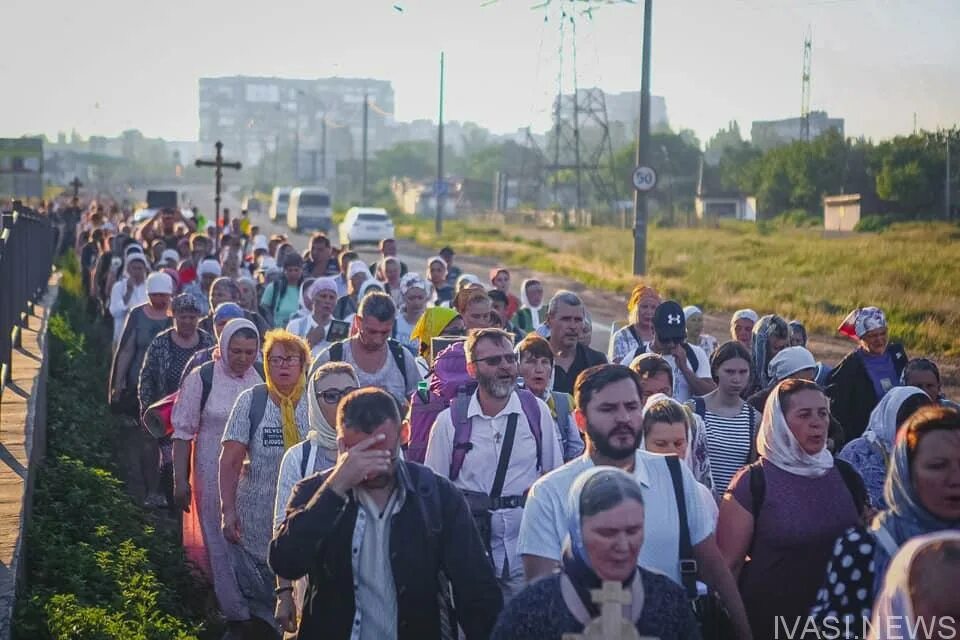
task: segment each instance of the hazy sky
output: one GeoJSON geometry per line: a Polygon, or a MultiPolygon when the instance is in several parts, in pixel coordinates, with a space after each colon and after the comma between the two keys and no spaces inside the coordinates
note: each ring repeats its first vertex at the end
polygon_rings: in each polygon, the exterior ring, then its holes
{"type": "MultiPolygon", "coordinates": [[[[198,77],[242,74],[293,77],[351,76],[383,78],[394,83],[397,119],[436,118],[439,50],[447,51],[446,118],[475,121],[500,133],[531,125],[540,130],[549,120],[549,104],[557,89],[559,28],[558,12],[531,8],[541,0],[500,0],[482,7],[480,0],[395,0],[361,0],[91,0],[81,3],[58,0],[0,0],[4,54],[0,59],[0,136],[76,129],[82,134],[114,135],[128,127],[169,139],[197,138],[198,77]]],[[[734,118],[748,135],[751,121],[799,115],[803,39],[809,25],[813,32],[812,107],[846,119],[846,134],[878,138],[912,130],[914,111],[921,127],[934,128],[960,121],[960,0],[656,0],[653,23],[653,92],[665,96],[672,126],[693,128],[703,140],[734,118]]],[[[580,87],[598,84],[610,92],[639,89],[642,6],[625,4],[605,7],[578,20],[576,53],[580,87]]],[[[564,48],[564,90],[572,90],[572,44],[564,48]]]]}

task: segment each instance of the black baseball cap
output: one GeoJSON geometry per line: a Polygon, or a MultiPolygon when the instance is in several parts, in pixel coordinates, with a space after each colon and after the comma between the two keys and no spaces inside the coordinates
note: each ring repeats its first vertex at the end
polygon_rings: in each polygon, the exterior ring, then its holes
{"type": "Polygon", "coordinates": [[[658,338],[667,339],[678,339],[682,340],[686,337],[685,318],[682,307],[678,302],[671,300],[667,300],[658,305],[655,311],[653,322],[655,334],[658,338]]]}

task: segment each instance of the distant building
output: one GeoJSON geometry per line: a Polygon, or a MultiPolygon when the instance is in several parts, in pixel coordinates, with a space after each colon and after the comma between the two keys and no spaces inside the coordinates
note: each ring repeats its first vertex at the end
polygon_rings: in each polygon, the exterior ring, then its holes
{"type": "Polygon", "coordinates": [[[328,159],[360,156],[362,146],[364,97],[369,98],[367,152],[373,153],[390,145],[389,129],[394,121],[394,93],[390,81],[364,78],[289,79],[273,77],[232,76],[199,79],[199,140],[205,148],[219,140],[224,143],[224,155],[240,160],[250,166],[257,164],[265,154],[281,146],[290,149],[299,147],[301,175],[309,173],[311,153],[319,151],[325,144],[328,159]],[[324,119],[326,123],[327,135],[324,142],[324,119]]]}
{"type": "MultiPolygon", "coordinates": [[[[781,145],[802,139],[803,118],[798,117],[779,120],[767,121],[753,121],[751,129],[752,144],[759,149],[765,151],[781,145]]],[[[830,118],[826,112],[820,111],[812,111],[809,115],[809,133],[811,141],[830,130],[836,130],[842,137],[844,134],[844,120],[840,118],[830,118]]]]}
{"type": "Polygon", "coordinates": [[[43,140],[39,138],[22,137],[24,138],[0,139],[0,196],[9,197],[38,198],[43,196],[44,157],[43,140]]]}
{"type": "MultiPolygon", "coordinates": [[[[595,96],[602,96],[602,104],[605,110],[608,128],[612,144],[616,148],[635,141],[639,124],[640,108],[640,91],[632,91],[617,93],[608,93],[596,88],[585,88],[577,90],[578,104],[581,108],[580,117],[580,126],[584,129],[596,128],[599,122],[590,111],[598,111],[600,105],[595,96]]],[[[665,99],[661,96],[651,96],[651,131],[655,132],[670,129],[665,99]]],[[[572,94],[563,95],[563,109],[562,118],[572,121],[572,94]]],[[[553,113],[556,113],[558,97],[554,99],[553,113]]],[[[602,116],[597,112],[597,118],[602,116]]]]}
{"type": "Polygon", "coordinates": [[[757,198],[735,190],[720,189],[718,171],[705,163],[701,157],[698,179],[697,190],[695,198],[695,211],[698,219],[730,219],[756,222],[757,218],[757,198]]]}

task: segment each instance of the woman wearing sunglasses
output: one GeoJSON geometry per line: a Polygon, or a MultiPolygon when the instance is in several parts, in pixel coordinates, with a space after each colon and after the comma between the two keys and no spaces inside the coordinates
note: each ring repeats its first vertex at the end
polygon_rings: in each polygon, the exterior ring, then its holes
{"type": "MultiPolygon", "coordinates": [[[[286,507],[295,485],[304,478],[335,466],[338,455],[338,446],[336,430],[336,415],[342,400],[349,393],[359,388],[359,382],[354,368],[347,362],[328,362],[317,369],[308,381],[306,390],[310,431],[304,441],[292,447],[285,453],[281,463],[277,486],[274,517],[274,530],[281,524],[286,514],[286,507]]],[[[295,631],[306,587],[305,580],[299,581],[296,585],[282,578],[277,577],[277,592],[276,619],[286,632],[295,631]]]]}

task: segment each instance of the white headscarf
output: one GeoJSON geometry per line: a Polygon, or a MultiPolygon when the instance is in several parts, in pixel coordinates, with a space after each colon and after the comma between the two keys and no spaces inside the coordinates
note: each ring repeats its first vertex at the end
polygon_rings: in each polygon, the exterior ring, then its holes
{"type": "Polygon", "coordinates": [[[251,329],[257,335],[258,343],[258,352],[260,344],[260,335],[255,324],[246,318],[233,318],[226,323],[220,334],[217,350],[225,372],[230,376],[237,377],[231,371],[229,367],[229,344],[231,339],[238,330],[245,328],[251,329]]]}
{"type": "MultiPolygon", "coordinates": [[[[668,395],[662,393],[658,393],[650,396],[645,403],[642,410],[642,415],[644,419],[653,405],[661,401],[667,401],[678,406],[684,410],[685,415],[687,415],[686,408],[680,403],[668,395]]],[[[688,457],[690,452],[691,434],[690,422],[687,418],[686,432],[688,447],[686,452],[688,457]]],[[[646,451],[645,442],[645,435],[641,432],[641,440],[638,446],[639,449],[646,451]]],[[[685,456],[684,460],[688,459],[685,456]]]]}
{"type": "MultiPolygon", "coordinates": [[[[952,530],[945,530],[912,538],[903,545],[894,557],[885,575],[882,588],[875,601],[868,640],[892,640],[896,638],[917,638],[912,632],[916,628],[924,629],[915,618],[914,604],[912,600],[910,580],[914,561],[925,547],[938,542],[960,542],[960,531],[952,530]]],[[[935,621],[926,619],[927,629],[935,621]]]]}
{"type": "MultiPolygon", "coordinates": [[[[305,392],[308,398],[308,409],[309,431],[307,438],[316,443],[322,448],[335,452],[338,450],[336,428],[326,420],[320,407],[316,392],[316,383],[321,379],[329,375],[321,366],[310,376],[305,392]]],[[[351,372],[355,385],[359,387],[359,382],[355,372],[351,372]]]]}
{"type": "Polygon", "coordinates": [[[543,306],[543,302],[541,298],[541,304],[535,306],[531,305],[527,296],[527,286],[532,283],[542,284],[541,280],[534,278],[526,279],[521,283],[520,296],[521,308],[525,308],[531,310],[532,325],[535,327],[540,324],[540,311],[543,306]]]}
{"type": "Polygon", "coordinates": [[[805,452],[796,438],[790,430],[784,415],[779,398],[779,390],[783,383],[778,383],[769,395],[765,407],[757,440],[757,449],[759,456],[765,458],[779,468],[791,473],[805,477],[822,477],[835,465],[833,457],[826,446],[814,456],[805,452]]]}
{"type": "Polygon", "coordinates": [[[897,430],[897,415],[901,407],[907,399],[915,395],[921,395],[926,396],[925,392],[916,387],[911,386],[893,387],[879,402],[871,413],[867,427],[863,433],[863,437],[869,442],[878,444],[888,451],[892,450],[897,430]]]}

